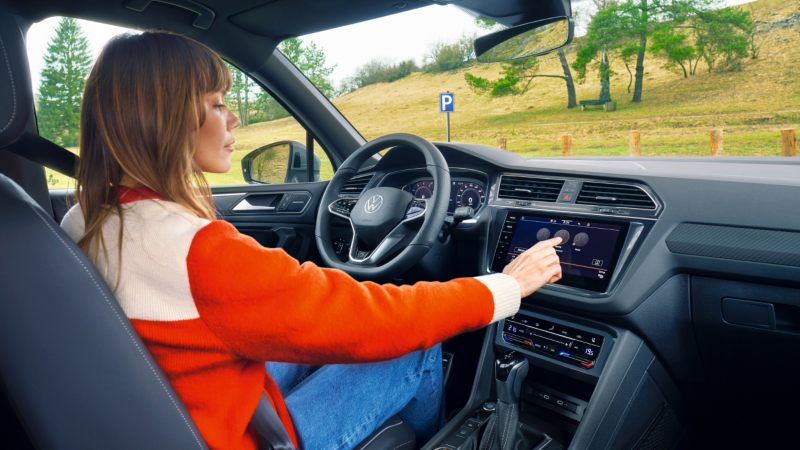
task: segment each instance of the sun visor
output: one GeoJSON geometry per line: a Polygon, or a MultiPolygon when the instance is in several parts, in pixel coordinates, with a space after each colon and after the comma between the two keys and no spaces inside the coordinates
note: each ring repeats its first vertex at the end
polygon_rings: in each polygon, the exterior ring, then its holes
{"type": "Polygon", "coordinates": [[[274,0],[267,3],[251,8],[228,17],[229,21],[245,30],[258,35],[283,39],[340,27],[423,7],[450,4],[472,10],[507,26],[511,26],[551,17],[571,15],[570,0],[432,0],[349,0],[341,1],[319,0],[308,0],[300,2],[293,0],[274,0]]]}
{"type": "Polygon", "coordinates": [[[32,95],[31,81],[23,32],[13,15],[0,11],[0,148],[4,148],[18,140],[22,135],[31,116],[32,95]]]}

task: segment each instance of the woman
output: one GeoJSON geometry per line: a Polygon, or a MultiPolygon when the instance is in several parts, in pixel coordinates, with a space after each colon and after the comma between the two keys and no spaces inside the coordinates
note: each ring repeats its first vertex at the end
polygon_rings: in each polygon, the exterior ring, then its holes
{"type": "Polygon", "coordinates": [[[223,104],[232,77],[221,59],[208,48],[187,38],[167,33],[116,36],[102,51],[87,80],[83,99],[77,200],[61,224],[104,275],[129,319],[181,397],[211,449],[257,449],[258,433],[249,422],[262,395],[267,395],[296,447],[350,449],[398,410],[415,429],[421,442],[440,427],[441,373],[439,342],[453,335],[480,328],[517,312],[521,298],[561,276],[560,267],[553,248],[558,239],[541,243],[510,264],[503,274],[402,287],[357,282],[343,272],[299,263],[281,250],[264,248],[226,222],[216,220],[212,197],[201,172],[224,173],[230,169],[237,118],[223,104]],[[273,377],[264,371],[267,360],[273,377]],[[329,365],[315,371],[310,365],[329,365]]]}

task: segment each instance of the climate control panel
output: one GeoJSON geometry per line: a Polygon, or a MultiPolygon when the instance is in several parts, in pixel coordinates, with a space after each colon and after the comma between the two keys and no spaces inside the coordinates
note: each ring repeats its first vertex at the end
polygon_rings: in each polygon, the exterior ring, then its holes
{"type": "Polygon", "coordinates": [[[602,335],[571,327],[538,318],[531,315],[517,314],[504,320],[502,327],[502,339],[508,344],[541,354],[584,369],[592,369],[596,364],[601,351],[604,339],[602,335]]]}

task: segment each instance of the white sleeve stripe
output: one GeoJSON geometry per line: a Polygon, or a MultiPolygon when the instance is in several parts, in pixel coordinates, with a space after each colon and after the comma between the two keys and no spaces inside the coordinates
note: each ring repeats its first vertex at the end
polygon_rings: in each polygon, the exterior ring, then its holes
{"type": "Polygon", "coordinates": [[[518,282],[510,276],[503,274],[493,274],[476,277],[477,280],[481,282],[491,291],[494,301],[494,314],[491,322],[493,323],[517,313],[519,309],[521,300],[521,291],[518,282]]]}

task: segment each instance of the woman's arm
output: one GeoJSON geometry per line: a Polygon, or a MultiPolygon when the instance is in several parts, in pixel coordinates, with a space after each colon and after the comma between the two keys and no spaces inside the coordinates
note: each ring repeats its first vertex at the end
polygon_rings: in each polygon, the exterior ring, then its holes
{"type": "Polygon", "coordinates": [[[233,351],[249,359],[319,364],[364,362],[390,359],[431,346],[453,335],[480,328],[515,313],[520,304],[520,286],[510,275],[498,274],[475,278],[463,278],[444,283],[422,282],[409,286],[380,285],[370,282],[358,282],[342,271],[320,268],[312,263],[300,264],[280,249],[265,248],[224,221],[214,221],[199,231],[193,240],[187,259],[191,291],[202,320],[233,351]]]}

